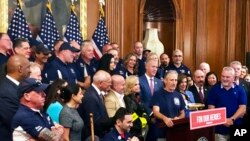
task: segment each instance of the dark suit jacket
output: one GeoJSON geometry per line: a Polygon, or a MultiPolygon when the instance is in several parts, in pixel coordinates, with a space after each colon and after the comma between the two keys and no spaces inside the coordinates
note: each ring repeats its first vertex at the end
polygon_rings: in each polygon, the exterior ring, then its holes
{"type": "Polygon", "coordinates": [[[110,118],[109,120],[108,115],[105,107],[97,92],[92,85],[91,87],[86,90],[85,95],[83,99],[83,101],[79,106],[78,111],[83,120],[85,124],[82,135],[82,141],[86,141],[84,140],[88,137],[87,136],[91,135],[90,128],[90,118],[89,114],[92,113],[93,113],[94,126],[95,135],[96,135],[102,138],[106,132],[112,124],[110,118]]]}
{"type": "MultiPolygon", "coordinates": [[[[153,94],[151,92],[149,84],[145,74],[143,76],[139,77],[139,80],[141,92],[141,102],[145,105],[147,114],[148,114],[149,116],[152,111],[150,107],[150,102],[153,94]]],[[[159,89],[163,87],[163,82],[159,79],[155,77],[154,78],[154,93],[158,91],[159,89]]]]}
{"type": "Polygon", "coordinates": [[[12,119],[18,108],[19,104],[19,100],[17,94],[17,90],[18,86],[10,80],[7,78],[5,77],[1,80],[0,85],[0,140],[3,141],[12,141],[11,124],[12,119]]]}
{"type": "Polygon", "coordinates": [[[250,89],[250,83],[241,78],[239,80],[239,85],[243,87],[247,95],[249,95],[250,89]]]}
{"type": "MultiPolygon", "coordinates": [[[[195,103],[202,103],[202,101],[200,99],[198,91],[195,85],[191,86],[187,89],[192,92],[194,97],[195,103]]],[[[206,105],[207,97],[209,89],[207,86],[203,86],[204,96],[204,100],[203,100],[205,105],[206,105]]]]}

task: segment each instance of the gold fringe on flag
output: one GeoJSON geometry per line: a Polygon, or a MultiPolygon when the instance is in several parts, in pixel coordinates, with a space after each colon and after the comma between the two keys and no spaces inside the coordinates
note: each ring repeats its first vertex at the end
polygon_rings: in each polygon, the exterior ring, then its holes
{"type": "Polygon", "coordinates": [[[18,0],[18,2],[20,6],[21,10],[22,8],[22,3],[23,5],[22,0],[18,0]]]}
{"type": "Polygon", "coordinates": [[[104,17],[104,13],[103,4],[99,3],[100,5],[99,12],[100,10],[100,17],[104,17]]]}
{"type": "Polygon", "coordinates": [[[52,13],[51,4],[51,2],[49,0],[48,3],[46,5],[50,12],[52,13]]]}

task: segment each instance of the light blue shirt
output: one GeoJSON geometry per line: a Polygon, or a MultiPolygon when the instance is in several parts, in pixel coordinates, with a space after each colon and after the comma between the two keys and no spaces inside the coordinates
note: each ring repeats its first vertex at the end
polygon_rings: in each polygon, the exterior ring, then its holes
{"type": "Polygon", "coordinates": [[[189,99],[189,103],[195,103],[194,97],[192,92],[187,90],[186,92],[185,90],[185,92],[189,99]]]}
{"type": "Polygon", "coordinates": [[[52,118],[53,122],[55,122],[59,124],[59,116],[61,111],[63,107],[58,101],[55,102],[50,104],[46,112],[47,112],[48,115],[52,118]]]}

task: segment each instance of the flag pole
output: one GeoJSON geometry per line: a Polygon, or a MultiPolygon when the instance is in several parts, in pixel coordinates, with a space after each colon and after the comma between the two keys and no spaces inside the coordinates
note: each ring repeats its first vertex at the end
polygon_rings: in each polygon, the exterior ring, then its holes
{"type": "Polygon", "coordinates": [[[100,17],[104,17],[104,8],[103,7],[105,4],[104,0],[99,0],[99,4],[100,8],[99,7],[100,17]]]}

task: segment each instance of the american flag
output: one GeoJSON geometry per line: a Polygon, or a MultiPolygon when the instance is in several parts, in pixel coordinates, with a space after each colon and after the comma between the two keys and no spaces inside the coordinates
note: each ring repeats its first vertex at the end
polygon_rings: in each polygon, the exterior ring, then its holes
{"type": "Polygon", "coordinates": [[[17,38],[25,38],[29,40],[31,40],[32,36],[31,32],[29,28],[25,17],[20,5],[19,0],[17,0],[17,7],[14,12],[10,25],[9,24],[8,30],[7,32],[12,41],[17,38]]]}
{"type": "Polygon", "coordinates": [[[82,35],[80,31],[80,28],[78,20],[74,10],[75,9],[74,5],[72,5],[71,10],[70,19],[68,24],[67,27],[66,31],[64,35],[64,40],[69,41],[67,42],[72,41],[73,41],[73,40],[77,42],[80,46],[82,44],[83,40],[82,35]]]}
{"type": "Polygon", "coordinates": [[[103,17],[101,17],[96,28],[94,33],[92,37],[92,41],[94,44],[94,54],[97,59],[101,58],[102,56],[102,48],[105,44],[109,43],[109,40],[106,28],[105,22],[103,17]]]}
{"type": "Polygon", "coordinates": [[[59,33],[56,27],[55,22],[53,18],[51,10],[51,6],[49,2],[47,5],[47,9],[46,14],[43,21],[41,26],[41,30],[38,36],[37,35],[37,40],[40,40],[42,42],[52,51],[54,50],[54,42],[60,38],[59,33]]]}

